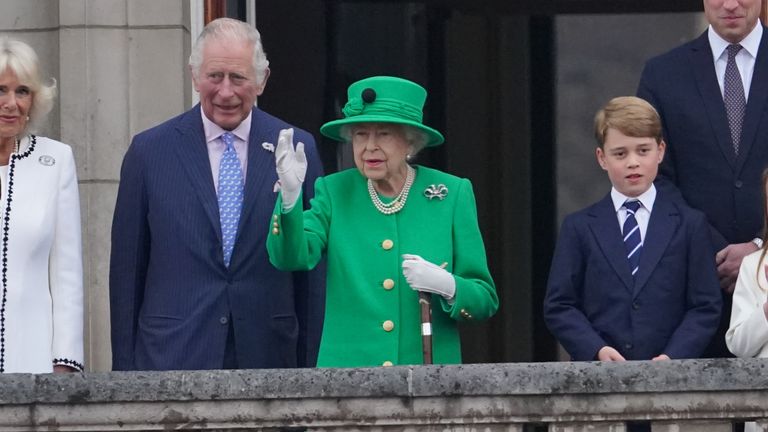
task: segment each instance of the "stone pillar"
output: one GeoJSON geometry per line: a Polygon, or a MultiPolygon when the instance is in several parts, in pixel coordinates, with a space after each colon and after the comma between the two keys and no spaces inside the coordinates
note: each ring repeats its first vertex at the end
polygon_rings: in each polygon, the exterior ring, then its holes
{"type": "Polygon", "coordinates": [[[5,0],[0,18],[0,34],[10,33],[31,44],[41,58],[44,73],[57,79],[59,90],[56,106],[40,134],[71,144],[75,154],[80,185],[84,260],[86,365],[89,370],[109,370],[111,366],[109,327],[108,281],[111,223],[122,158],[134,134],[182,112],[190,106],[191,92],[186,66],[190,47],[190,3],[183,0],[5,0]]]}

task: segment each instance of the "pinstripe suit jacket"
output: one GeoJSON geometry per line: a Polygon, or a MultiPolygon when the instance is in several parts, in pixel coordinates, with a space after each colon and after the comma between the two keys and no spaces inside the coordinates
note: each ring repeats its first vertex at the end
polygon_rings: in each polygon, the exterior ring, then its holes
{"type": "MultiPolygon", "coordinates": [[[[233,320],[238,367],[261,368],[313,366],[316,355],[322,317],[322,275],[282,272],[270,265],[265,248],[267,230],[275,197],[273,187],[277,179],[273,153],[261,148],[262,141],[277,142],[279,130],[292,126],[257,109],[253,109],[242,214],[229,269],[224,265],[217,200],[198,106],[158,126],[136,135],[124,159],[112,229],[112,249],[110,269],[110,291],[113,370],[217,369],[222,367],[229,322],[233,320]]],[[[295,140],[304,142],[309,164],[304,193],[312,197],[314,180],[322,171],[313,136],[297,128],[295,140]]]]}

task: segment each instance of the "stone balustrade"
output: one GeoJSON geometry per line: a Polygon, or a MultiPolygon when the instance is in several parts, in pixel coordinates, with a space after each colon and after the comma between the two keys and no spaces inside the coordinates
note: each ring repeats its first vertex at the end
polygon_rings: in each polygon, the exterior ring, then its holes
{"type": "MultiPolygon", "coordinates": [[[[360,369],[298,369],[216,371],[123,372],[50,375],[0,374],[0,431],[35,431],[266,430],[293,427],[311,430],[508,431],[540,430],[559,431],[625,431],[625,421],[650,420],[655,432],[693,431],[700,432],[730,431],[732,422],[747,419],[768,419],[768,360],[719,359],[659,362],[599,363],[534,363],[399,367],[360,369]]],[[[768,420],[762,429],[768,431],[768,420]]]]}

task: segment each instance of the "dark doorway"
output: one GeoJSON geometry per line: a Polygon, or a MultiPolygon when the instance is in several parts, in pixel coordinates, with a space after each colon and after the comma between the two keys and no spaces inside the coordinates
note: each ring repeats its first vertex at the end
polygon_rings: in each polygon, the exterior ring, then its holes
{"type": "MultiPolygon", "coordinates": [[[[439,0],[405,1],[304,0],[256,1],[256,17],[272,72],[265,94],[259,100],[259,106],[312,132],[319,141],[326,173],[351,166],[348,150],[320,138],[320,124],[339,117],[348,83],[369,75],[398,75],[420,83],[429,91],[425,122],[446,134],[446,145],[420,155],[419,163],[471,179],[474,186],[480,224],[486,244],[487,255],[501,301],[499,313],[486,323],[462,327],[464,362],[556,361],[558,348],[541,320],[541,304],[556,234],[557,204],[555,130],[555,15],[563,13],[616,13],[693,11],[701,9],[701,0],[639,2],[626,0],[439,0]]],[[[235,3],[235,15],[244,14],[243,1],[227,0],[235,3]]]]}

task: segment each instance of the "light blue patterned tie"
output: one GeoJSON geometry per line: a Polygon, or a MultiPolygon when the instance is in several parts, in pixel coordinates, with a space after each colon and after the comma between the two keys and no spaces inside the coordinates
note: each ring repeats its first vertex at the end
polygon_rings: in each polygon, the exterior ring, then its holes
{"type": "Polygon", "coordinates": [[[640,201],[627,201],[623,204],[627,212],[627,217],[623,225],[622,231],[628,259],[632,275],[635,276],[639,267],[640,254],[642,250],[642,240],[640,230],[635,215],[640,206],[640,201]]]}
{"type": "Polygon", "coordinates": [[[243,199],[243,175],[241,165],[234,147],[234,135],[227,132],[220,136],[226,147],[221,159],[219,171],[218,199],[224,261],[228,268],[237,234],[243,199]]]}

